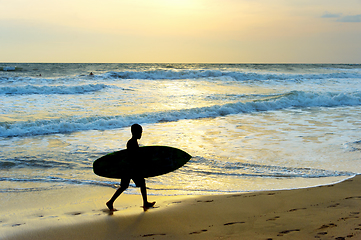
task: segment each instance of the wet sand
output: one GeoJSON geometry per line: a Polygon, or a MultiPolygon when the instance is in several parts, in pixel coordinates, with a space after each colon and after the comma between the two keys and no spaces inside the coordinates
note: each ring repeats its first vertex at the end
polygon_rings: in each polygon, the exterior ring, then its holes
{"type": "Polygon", "coordinates": [[[39,193],[0,193],[1,200],[0,221],[0,239],[14,240],[19,239],[47,239],[51,240],[62,239],[215,239],[260,239],[264,240],[277,239],[361,239],[361,175],[336,184],[310,188],[291,190],[256,192],[251,193],[230,195],[196,196],[149,196],[149,201],[156,201],[156,207],[145,211],[141,208],[142,202],[140,195],[121,195],[113,205],[119,210],[111,213],[104,204],[116,190],[97,187],[78,187],[70,189],[53,190],[39,193]]]}

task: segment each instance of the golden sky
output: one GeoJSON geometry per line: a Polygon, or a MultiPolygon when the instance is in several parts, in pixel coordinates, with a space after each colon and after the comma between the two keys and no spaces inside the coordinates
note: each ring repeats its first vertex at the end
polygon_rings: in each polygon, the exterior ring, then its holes
{"type": "Polygon", "coordinates": [[[0,0],[0,62],[216,62],[239,63],[361,63],[361,0],[60,0],[0,0]]]}

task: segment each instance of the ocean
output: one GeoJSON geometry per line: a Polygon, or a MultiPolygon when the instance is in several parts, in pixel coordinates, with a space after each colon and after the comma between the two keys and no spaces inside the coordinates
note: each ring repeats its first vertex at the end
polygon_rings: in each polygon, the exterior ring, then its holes
{"type": "MultiPolygon", "coordinates": [[[[183,167],[171,173],[146,179],[149,195],[194,195],[235,193],[266,190],[293,189],[335,183],[361,173],[361,65],[332,64],[120,64],[4,63],[0,64],[0,192],[45,192],[50,189],[70,188],[76,186],[115,188],[120,184],[118,180],[99,177],[92,172],[92,164],[96,159],[108,153],[125,148],[127,140],[131,137],[130,126],[135,123],[143,125],[143,135],[139,142],[141,146],[154,145],[165,145],[182,149],[192,155],[192,159],[183,167]]],[[[140,193],[133,183],[126,193],[140,193]]]]}

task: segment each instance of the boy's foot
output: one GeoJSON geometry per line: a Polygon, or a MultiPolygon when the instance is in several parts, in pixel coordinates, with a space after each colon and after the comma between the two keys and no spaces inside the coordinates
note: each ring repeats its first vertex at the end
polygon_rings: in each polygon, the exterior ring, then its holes
{"type": "Polygon", "coordinates": [[[156,202],[148,202],[144,204],[143,208],[146,209],[150,208],[154,206],[156,202]]]}
{"type": "Polygon", "coordinates": [[[110,211],[117,211],[117,210],[113,208],[113,202],[112,204],[109,200],[106,204],[110,211]]]}

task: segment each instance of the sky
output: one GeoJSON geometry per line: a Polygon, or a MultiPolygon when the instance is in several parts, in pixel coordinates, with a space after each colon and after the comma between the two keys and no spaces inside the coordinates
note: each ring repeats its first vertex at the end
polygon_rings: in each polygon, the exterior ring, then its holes
{"type": "Polygon", "coordinates": [[[151,62],[172,63],[293,63],[361,63],[361,0],[60,0],[0,0],[0,62],[86,62],[147,63],[151,62]]]}

